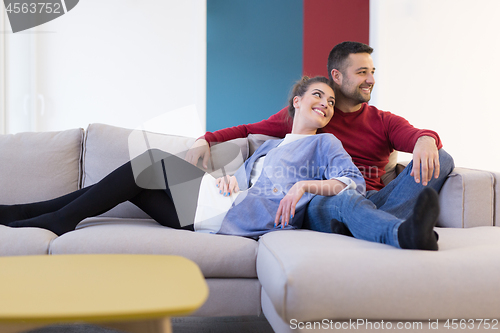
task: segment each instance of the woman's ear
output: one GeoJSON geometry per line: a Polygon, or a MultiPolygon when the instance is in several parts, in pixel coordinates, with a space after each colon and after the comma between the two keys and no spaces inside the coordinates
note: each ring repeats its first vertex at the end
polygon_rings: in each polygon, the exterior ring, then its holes
{"type": "Polygon", "coordinates": [[[300,102],[301,98],[299,96],[295,96],[293,99],[293,105],[295,109],[298,109],[300,106],[300,102]]]}
{"type": "Polygon", "coordinates": [[[331,74],[332,77],[335,84],[336,83],[337,85],[341,85],[343,77],[341,72],[340,71],[336,69],[332,69],[331,74]]]}

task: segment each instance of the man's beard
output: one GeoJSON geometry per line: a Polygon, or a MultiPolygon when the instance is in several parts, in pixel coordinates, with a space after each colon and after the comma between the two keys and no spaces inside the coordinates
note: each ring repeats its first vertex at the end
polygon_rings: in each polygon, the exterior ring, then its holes
{"type": "Polygon", "coordinates": [[[340,90],[344,97],[353,101],[357,103],[363,103],[368,102],[371,98],[371,91],[370,89],[370,94],[362,94],[359,87],[355,87],[357,88],[353,91],[345,91],[345,90],[341,88],[340,90]]]}

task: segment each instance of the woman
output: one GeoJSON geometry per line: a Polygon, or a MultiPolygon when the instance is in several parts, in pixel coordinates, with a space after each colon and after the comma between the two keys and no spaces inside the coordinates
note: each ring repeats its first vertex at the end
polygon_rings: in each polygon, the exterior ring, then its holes
{"type": "MultiPolygon", "coordinates": [[[[28,204],[0,206],[0,224],[16,227],[42,227],[60,235],[72,230],[85,218],[102,214],[123,201],[131,201],[163,226],[215,233],[255,237],[278,228],[287,229],[301,227],[306,205],[315,194],[327,196],[338,194],[346,189],[357,189],[363,194],[365,189],[363,177],[337,139],[331,134],[313,135],[328,123],[333,115],[334,94],[330,81],[324,77],[304,78],[294,86],[289,108],[293,122],[292,133],[282,140],[268,140],[239,169],[234,176],[215,179],[209,175],[200,176],[199,194],[187,206],[196,207],[193,226],[180,222],[177,212],[181,215],[186,203],[175,199],[168,184],[178,177],[170,172],[172,165],[178,165],[182,169],[190,170],[194,166],[175,157],[167,157],[138,173],[137,166],[159,151],[149,151],[118,168],[96,184],[52,200],[28,204]],[[164,179],[166,190],[153,190],[149,184],[158,180],[155,176],[158,170],[167,170],[164,179]],[[212,212],[207,212],[207,207],[211,208],[212,212]]],[[[204,173],[197,168],[194,173],[204,173]]]]}

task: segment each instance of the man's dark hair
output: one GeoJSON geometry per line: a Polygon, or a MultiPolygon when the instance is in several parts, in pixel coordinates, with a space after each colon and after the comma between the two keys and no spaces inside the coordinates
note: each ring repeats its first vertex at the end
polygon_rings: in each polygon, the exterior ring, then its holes
{"type": "Polygon", "coordinates": [[[359,53],[366,53],[370,54],[373,52],[373,48],[363,43],[350,41],[346,41],[341,43],[334,46],[329,55],[328,60],[327,69],[328,67],[328,73],[330,80],[333,80],[331,72],[334,69],[341,71],[344,69],[345,63],[347,59],[350,54],[359,53]]]}

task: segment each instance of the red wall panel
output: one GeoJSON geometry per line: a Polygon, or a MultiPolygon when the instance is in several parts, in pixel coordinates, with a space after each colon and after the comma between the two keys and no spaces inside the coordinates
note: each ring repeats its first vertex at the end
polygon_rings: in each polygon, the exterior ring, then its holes
{"type": "Polygon", "coordinates": [[[303,51],[303,74],[311,76],[321,75],[328,76],[327,69],[327,61],[329,53],[334,46],[339,43],[345,41],[356,41],[369,44],[369,0],[304,0],[303,51]]]}

